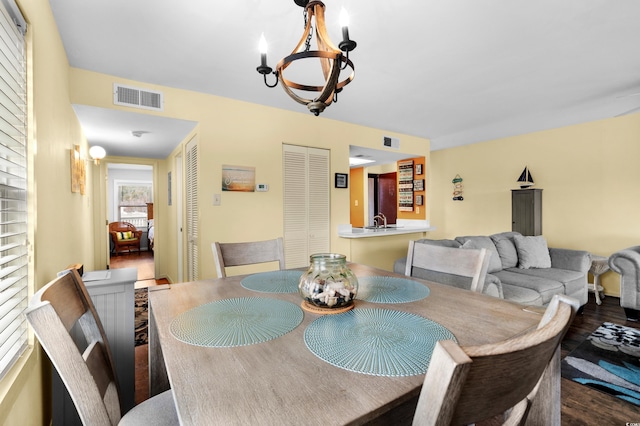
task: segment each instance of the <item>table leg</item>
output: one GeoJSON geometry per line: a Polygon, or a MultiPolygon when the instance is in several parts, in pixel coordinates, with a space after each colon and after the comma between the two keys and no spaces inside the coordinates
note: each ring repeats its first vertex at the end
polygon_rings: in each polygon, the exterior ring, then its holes
{"type": "Polygon", "coordinates": [[[148,334],[149,342],[148,351],[149,373],[149,391],[150,397],[157,395],[171,388],[170,386],[161,348],[153,310],[151,308],[151,304],[149,304],[148,323],[148,334]]]}

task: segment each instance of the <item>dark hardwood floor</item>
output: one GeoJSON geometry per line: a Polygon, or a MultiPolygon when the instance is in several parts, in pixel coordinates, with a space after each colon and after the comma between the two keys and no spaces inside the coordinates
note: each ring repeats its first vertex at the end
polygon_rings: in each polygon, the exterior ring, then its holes
{"type": "MultiPolygon", "coordinates": [[[[561,382],[562,402],[562,425],[623,425],[640,422],[640,408],[632,404],[563,378],[561,382]]],[[[569,331],[563,340],[561,348],[563,358],[604,322],[610,322],[634,328],[640,329],[640,323],[627,321],[623,310],[619,304],[619,298],[606,296],[600,306],[596,305],[594,295],[590,293],[588,303],[585,307],[583,314],[576,316],[569,331]]]]}
{"type": "MultiPolygon", "coordinates": [[[[635,422],[640,424],[640,409],[632,404],[563,378],[561,382],[562,425],[624,425],[635,422]]],[[[590,293],[589,300],[581,315],[576,316],[570,328],[561,345],[561,353],[563,358],[580,344],[590,334],[604,322],[611,322],[635,328],[640,329],[640,322],[627,322],[623,310],[620,306],[618,298],[608,296],[604,298],[602,305],[596,305],[594,295],[590,293]]],[[[153,257],[150,253],[144,252],[139,255],[135,254],[120,256],[111,258],[111,267],[139,267],[139,281],[136,287],[166,283],[166,280],[153,280],[153,257]]],[[[135,364],[136,378],[136,404],[148,398],[148,358],[147,345],[136,346],[136,360],[135,364]]]]}

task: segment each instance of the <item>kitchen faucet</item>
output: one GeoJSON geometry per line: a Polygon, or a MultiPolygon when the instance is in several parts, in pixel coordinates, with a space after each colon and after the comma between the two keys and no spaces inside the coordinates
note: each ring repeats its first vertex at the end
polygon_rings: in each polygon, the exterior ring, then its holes
{"type": "Polygon", "coordinates": [[[385,215],[380,212],[378,215],[374,216],[373,220],[374,222],[374,226],[379,227],[380,227],[379,222],[379,221],[383,221],[383,227],[386,228],[387,226],[387,219],[385,215]]]}

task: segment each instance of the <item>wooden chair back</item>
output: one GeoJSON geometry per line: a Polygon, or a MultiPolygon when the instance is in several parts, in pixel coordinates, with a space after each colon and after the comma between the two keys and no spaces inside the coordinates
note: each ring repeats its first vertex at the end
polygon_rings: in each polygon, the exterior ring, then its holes
{"type": "Polygon", "coordinates": [[[419,243],[410,240],[408,251],[406,266],[405,275],[411,276],[413,267],[471,278],[471,283],[470,290],[477,292],[482,293],[491,255],[486,249],[467,249],[455,248],[419,243]]]}
{"type": "Polygon", "coordinates": [[[282,237],[270,240],[252,242],[230,243],[225,243],[213,242],[212,247],[218,278],[226,277],[225,267],[238,266],[263,263],[276,261],[279,262],[279,270],[285,269],[283,242],[282,237]]]}
{"type": "Polygon", "coordinates": [[[515,338],[494,344],[466,347],[461,347],[451,340],[437,342],[425,378],[414,417],[413,425],[435,425],[470,424],[503,415],[504,424],[517,425],[525,423],[531,404],[537,392],[542,375],[556,352],[579,306],[578,300],[556,294],[550,303],[537,329],[515,338]]]}
{"type": "Polygon", "coordinates": [[[115,425],[120,421],[121,413],[119,398],[119,390],[112,356],[103,327],[91,299],[77,270],[72,268],[68,273],[57,278],[47,284],[32,297],[25,314],[43,348],[58,372],[72,399],[82,422],[87,425],[115,425]],[[75,333],[80,333],[85,337],[86,347],[78,347],[71,334],[72,327],[75,333]]]}

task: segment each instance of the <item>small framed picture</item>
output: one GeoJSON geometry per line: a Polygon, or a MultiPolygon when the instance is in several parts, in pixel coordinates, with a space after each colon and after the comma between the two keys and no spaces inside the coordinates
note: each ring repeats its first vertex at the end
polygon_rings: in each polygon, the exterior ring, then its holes
{"type": "Polygon", "coordinates": [[[415,175],[422,175],[423,173],[423,165],[421,164],[416,164],[415,167],[415,175]]]}
{"type": "Polygon", "coordinates": [[[338,188],[347,188],[348,186],[348,174],[340,173],[335,173],[335,187],[338,188]]]}
{"type": "Polygon", "coordinates": [[[415,197],[416,205],[418,206],[422,206],[423,204],[423,195],[418,195],[415,197]]]}
{"type": "Polygon", "coordinates": [[[416,191],[424,191],[424,179],[420,179],[418,180],[414,180],[413,183],[413,190],[416,191]]]}

